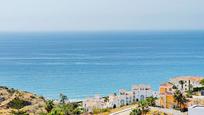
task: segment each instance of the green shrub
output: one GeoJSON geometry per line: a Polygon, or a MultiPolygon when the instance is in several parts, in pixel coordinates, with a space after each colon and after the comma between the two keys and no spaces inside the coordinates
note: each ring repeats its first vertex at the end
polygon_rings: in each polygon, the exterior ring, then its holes
{"type": "Polygon", "coordinates": [[[94,110],[93,108],[93,113],[96,114],[105,112],[109,112],[110,110],[108,108],[102,109],[95,108],[94,110]]]}
{"type": "Polygon", "coordinates": [[[141,115],[142,113],[142,111],[140,109],[136,108],[137,109],[133,109],[130,114],[131,115],[141,115]]]}
{"type": "Polygon", "coordinates": [[[193,92],[195,92],[199,91],[204,90],[204,87],[195,87],[194,89],[193,87],[193,92]]]}
{"type": "Polygon", "coordinates": [[[13,100],[8,103],[8,107],[10,107],[14,109],[20,109],[26,106],[31,105],[31,102],[22,100],[18,98],[14,98],[13,100]]]}

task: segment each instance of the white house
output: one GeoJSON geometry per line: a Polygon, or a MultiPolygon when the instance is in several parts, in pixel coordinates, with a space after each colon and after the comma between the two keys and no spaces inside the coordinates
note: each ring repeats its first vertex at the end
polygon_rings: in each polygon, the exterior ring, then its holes
{"type": "Polygon", "coordinates": [[[89,98],[85,100],[84,100],[82,104],[84,109],[89,112],[92,112],[94,108],[95,110],[95,108],[100,109],[107,108],[108,106],[107,107],[107,102],[105,102],[105,99],[99,96],[94,96],[96,97],[89,98]]]}
{"type": "Polygon", "coordinates": [[[131,90],[129,91],[123,90],[125,89],[120,89],[118,93],[112,94],[108,96],[108,100],[105,101],[105,99],[101,97],[97,96],[92,98],[89,98],[84,101],[83,102],[83,106],[88,112],[92,112],[94,108],[102,109],[105,108],[114,108],[122,106],[131,104],[138,101],[145,99],[152,96],[154,97],[158,97],[159,95],[159,93],[155,91],[152,91],[151,86],[147,85],[139,84],[141,85],[133,85],[131,90]]]}
{"type": "Polygon", "coordinates": [[[139,85],[134,85],[132,86],[132,90],[131,90],[133,93],[133,101],[139,101],[145,99],[145,98],[153,96],[154,97],[158,97],[159,96],[159,92],[155,91],[152,90],[150,85],[147,85],[141,84],[139,85]]]}
{"type": "Polygon", "coordinates": [[[177,77],[170,79],[170,82],[174,84],[179,90],[184,91],[188,91],[190,87],[190,89],[191,89],[195,87],[202,87],[202,84],[201,86],[200,82],[203,78],[204,77],[189,76],[180,76],[182,77],[177,77]],[[183,83],[182,85],[180,82],[181,80],[183,83]]]}
{"type": "Polygon", "coordinates": [[[147,85],[139,84],[141,85],[133,85],[131,91],[127,91],[123,89],[121,89],[119,90],[119,94],[114,94],[109,96],[109,107],[112,108],[119,107],[124,105],[128,105],[133,103],[147,98],[148,97],[152,97],[150,96],[157,97],[159,96],[159,92],[155,91],[152,91],[151,86],[147,85]]]}

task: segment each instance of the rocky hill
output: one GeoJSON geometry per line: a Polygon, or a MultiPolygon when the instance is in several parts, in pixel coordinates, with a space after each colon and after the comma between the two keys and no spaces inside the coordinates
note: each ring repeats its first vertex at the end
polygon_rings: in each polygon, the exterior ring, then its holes
{"type": "Polygon", "coordinates": [[[8,88],[6,87],[0,86],[0,115],[4,115],[19,114],[19,113],[23,115],[29,114],[30,115],[37,115],[43,112],[46,113],[45,107],[46,103],[45,99],[43,97],[39,96],[36,95],[28,92],[16,90],[12,88],[8,88]]]}

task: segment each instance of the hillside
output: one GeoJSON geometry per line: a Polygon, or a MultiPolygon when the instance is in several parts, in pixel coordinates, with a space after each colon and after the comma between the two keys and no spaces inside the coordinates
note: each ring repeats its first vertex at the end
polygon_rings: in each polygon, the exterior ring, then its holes
{"type": "Polygon", "coordinates": [[[8,115],[12,114],[16,112],[22,112],[22,114],[25,114],[34,115],[38,114],[42,112],[46,112],[45,107],[46,103],[44,98],[28,92],[16,90],[12,88],[8,88],[6,87],[0,86],[0,115],[8,115]]]}

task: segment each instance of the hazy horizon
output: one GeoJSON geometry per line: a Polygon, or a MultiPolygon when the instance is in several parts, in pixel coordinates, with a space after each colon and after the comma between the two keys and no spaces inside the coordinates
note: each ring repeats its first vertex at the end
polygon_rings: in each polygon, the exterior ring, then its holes
{"type": "Polygon", "coordinates": [[[2,1],[0,5],[0,32],[50,32],[57,31],[61,32],[74,31],[136,31],[166,31],[199,30],[204,30],[204,6],[203,8],[204,0],[198,0],[197,1],[191,0],[173,0],[169,1],[157,0],[152,1],[128,0],[125,1],[109,0],[98,1],[94,0],[77,0],[79,1],[63,0],[58,1],[56,0],[43,0],[45,1],[37,0],[20,0],[16,1],[8,0],[6,1],[2,1]]]}

